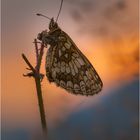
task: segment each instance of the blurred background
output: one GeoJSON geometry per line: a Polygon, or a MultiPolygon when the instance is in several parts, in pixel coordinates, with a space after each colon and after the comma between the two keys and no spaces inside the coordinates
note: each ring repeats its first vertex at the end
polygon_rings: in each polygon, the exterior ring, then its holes
{"type": "MultiPolygon", "coordinates": [[[[58,23],[62,30],[66,32],[73,40],[77,45],[79,49],[83,52],[93,65],[99,74],[104,84],[103,90],[99,94],[89,97],[71,95],[64,90],[53,85],[49,83],[45,77],[42,83],[42,87],[44,103],[48,128],[48,133],[47,140],[131,140],[138,140],[138,134],[139,118],[138,113],[139,101],[139,41],[138,4],[138,0],[68,0],[64,0],[63,7],[59,18],[58,23]]],[[[21,54],[25,53],[31,62],[35,64],[34,44],[33,43],[34,38],[36,38],[38,33],[45,29],[48,29],[49,20],[36,16],[35,13],[40,13],[56,18],[60,4],[60,0],[1,0],[2,9],[1,13],[2,17],[1,22],[2,39],[1,37],[2,44],[1,53],[2,101],[2,140],[34,140],[35,138],[39,140],[42,133],[37,99],[34,80],[31,78],[26,78],[21,75],[26,72],[26,65],[22,59],[21,54]]],[[[41,71],[45,73],[44,67],[45,61],[45,53],[44,55],[41,71]]]]}

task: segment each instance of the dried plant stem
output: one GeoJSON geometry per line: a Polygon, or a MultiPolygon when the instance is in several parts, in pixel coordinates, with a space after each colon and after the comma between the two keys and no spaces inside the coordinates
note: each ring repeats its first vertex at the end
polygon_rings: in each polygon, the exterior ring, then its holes
{"type": "Polygon", "coordinates": [[[41,43],[40,51],[37,50],[39,50],[36,38],[34,41],[35,45],[36,59],[37,63],[36,61],[36,65],[35,68],[34,68],[25,55],[26,54],[22,54],[22,57],[28,66],[29,68],[27,69],[32,71],[31,72],[26,74],[26,75],[23,76],[29,77],[33,77],[35,81],[37,94],[38,100],[38,102],[40,114],[42,129],[45,134],[47,134],[47,125],[45,115],[45,111],[43,101],[41,86],[41,82],[43,78],[44,75],[40,73],[41,62],[43,54],[44,49],[44,45],[42,44],[41,43]]]}
{"type": "Polygon", "coordinates": [[[44,104],[43,103],[42,92],[41,87],[40,78],[36,77],[35,79],[37,94],[38,98],[38,102],[40,114],[41,120],[42,128],[45,133],[47,132],[47,127],[45,115],[44,104]]]}

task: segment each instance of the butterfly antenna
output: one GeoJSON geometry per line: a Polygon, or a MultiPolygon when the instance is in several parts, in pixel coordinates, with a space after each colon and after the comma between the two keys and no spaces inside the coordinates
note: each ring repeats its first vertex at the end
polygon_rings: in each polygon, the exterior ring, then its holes
{"type": "Polygon", "coordinates": [[[42,14],[38,13],[35,15],[44,17],[50,20],[52,19],[42,14]]]}
{"type": "Polygon", "coordinates": [[[63,0],[61,0],[60,8],[57,16],[56,21],[57,22],[62,8],[63,2],[63,0]]]}

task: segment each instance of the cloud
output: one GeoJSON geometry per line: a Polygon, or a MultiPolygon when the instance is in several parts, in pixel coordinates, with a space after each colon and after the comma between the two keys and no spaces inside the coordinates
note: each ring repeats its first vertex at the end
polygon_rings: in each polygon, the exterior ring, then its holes
{"type": "Polygon", "coordinates": [[[100,33],[99,34],[104,32],[104,30],[110,34],[110,38],[113,35],[124,32],[124,33],[131,29],[131,32],[133,27],[135,32],[136,30],[136,26],[134,25],[138,23],[135,22],[138,22],[137,15],[135,15],[138,9],[136,8],[138,8],[136,4],[132,5],[131,4],[129,1],[121,0],[117,0],[99,1],[95,0],[91,1],[91,0],[86,1],[82,0],[77,0],[79,1],[73,2],[72,0],[68,0],[71,2],[71,9],[70,14],[71,12],[71,17],[76,21],[80,20],[81,24],[78,23],[79,28],[84,28],[85,31],[88,31],[88,33],[96,34],[97,35],[96,33],[100,33]],[[132,8],[135,12],[135,13],[132,12],[132,8]],[[103,32],[100,31],[103,30],[103,32]],[[81,21],[82,18],[82,22],[81,21]]]}
{"type": "Polygon", "coordinates": [[[104,54],[104,55],[108,61],[109,66],[111,65],[114,72],[117,71],[121,74],[122,72],[125,73],[127,67],[128,69],[128,66],[131,72],[133,72],[129,75],[133,75],[132,73],[138,73],[139,54],[137,53],[139,48],[138,47],[138,38],[139,40],[138,33],[138,2],[139,1],[135,0],[133,2],[130,0],[106,0],[102,1],[96,0],[89,0],[85,2],[84,0],[76,0],[78,1],[67,0],[70,2],[71,6],[70,13],[72,18],[78,26],[77,27],[77,32],[79,32],[79,35],[83,34],[89,36],[90,39],[88,40],[92,46],[96,46],[94,44],[95,39],[98,39],[101,43],[103,47],[101,47],[104,54]]]}

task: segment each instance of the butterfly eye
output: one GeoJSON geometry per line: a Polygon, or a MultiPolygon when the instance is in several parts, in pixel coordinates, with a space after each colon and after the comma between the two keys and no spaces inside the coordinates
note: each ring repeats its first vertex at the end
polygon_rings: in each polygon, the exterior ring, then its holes
{"type": "Polygon", "coordinates": [[[38,40],[42,40],[42,33],[39,33],[37,37],[38,40]]]}
{"type": "Polygon", "coordinates": [[[38,34],[37,39],[41,40],[41,42],[43,38],[47,36],[48,36],[48,34],[47,30],[46,30],[42,31],[42,32],[38,34]]]}

